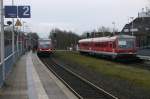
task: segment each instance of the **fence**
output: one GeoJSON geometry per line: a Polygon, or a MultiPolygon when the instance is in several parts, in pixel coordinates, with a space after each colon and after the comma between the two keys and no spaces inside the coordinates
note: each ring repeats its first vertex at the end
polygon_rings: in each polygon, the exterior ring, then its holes
{"type": "MultiPolygon", "coordinates": [[[[27,48],[27,46],[25,46],[26,42],[26,40],[21,38],[23,38],[23,36],[25,36],[23,33],[19,33],[15,32],[15,39],[14,50],[13,52],[12,39],[12,32],[10,31],[5,31],[4,36],[4,49],[3,54],[4,52],[4,60],[2,61],[0,61],[0,87],[4,84],[5,80],[8,76],[12,69],[14,65],[20,56],[24,53],[25,53],[25,52],[27,48]],[[19,34],[23,34],[24,35],[21,35],[19,34]]],[[[2,55],[0,52],[0,57],[2,57],[2,55]]]]}

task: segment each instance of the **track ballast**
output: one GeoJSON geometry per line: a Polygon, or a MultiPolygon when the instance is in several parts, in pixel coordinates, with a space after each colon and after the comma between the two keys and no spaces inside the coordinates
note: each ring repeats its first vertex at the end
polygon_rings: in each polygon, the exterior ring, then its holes
{"type": "Polygon", "coordinates": [[[51,70],[62,82],[63,80],[63,82],[69,89],[75,93],[75,95],[79,97],[79,99],[119,99],[117,98],[104,90],[96,86],[90,82],[76,74],[69,70],[70,69],[65,68],[62,66],[53,61],[52,59],[48,58],[44,58],[40,57],[40,58],[50,71],[51,70]]]}

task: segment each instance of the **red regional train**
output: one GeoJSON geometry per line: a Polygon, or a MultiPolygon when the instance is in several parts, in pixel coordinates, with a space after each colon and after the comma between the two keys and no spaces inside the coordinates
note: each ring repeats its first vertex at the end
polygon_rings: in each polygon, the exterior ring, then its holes
{"type": "Polygon", "coordinates": [[[42,55],[50,55],[53,51],[53,49],[51,39],[39,39],[38,42],[37,54],[42,55]]]}
{"type": "Polygon", "coordinates": [[[110,57],[113,59],[120,58],[127,58],[125,59],[136,57],[136,50],[137,52],[136,45],[136,38],[134,36],[124,35],[116,35],[118,36],[108,37],[99,37],[95,38],[83,39],[79,40],[79,52],[82,53],[86,53],[99,55],[103,56],[110,57]]]}

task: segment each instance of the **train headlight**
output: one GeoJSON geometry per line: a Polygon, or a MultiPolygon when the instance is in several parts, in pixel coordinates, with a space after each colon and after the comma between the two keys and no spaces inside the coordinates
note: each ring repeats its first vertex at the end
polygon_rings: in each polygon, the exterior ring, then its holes
{"type": "Polygon", "coordinates": [[[48,51],[51,51],[51,49],[48,49],[48,51]]]}
{"type": "Polygon", "coordinates": [[[113,52],[115,52],[115,49],[112,49],[113,52]]]}
{"type": "Polygon", "coordinates": [[[131,52],[129,52],[129,54],[134,54],[131,52]]]}

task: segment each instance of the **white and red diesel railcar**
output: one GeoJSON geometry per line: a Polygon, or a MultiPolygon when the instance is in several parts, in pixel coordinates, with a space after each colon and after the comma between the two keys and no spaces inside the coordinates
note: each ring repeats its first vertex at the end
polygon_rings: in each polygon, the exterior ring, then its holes
{"type": "Polygon", "coordinates": [[[40,54],[49,55],[53,52],[53,48],[52,44],[51,39],[40,39],[38,40],[38,44],[37,53],[40,54]]]}
{"type": "Polygon", "coordinates": [[[100,55],[104,56],[108,56],[112,58],[124,58],[135,57],[136,55],[136,38],[134,36],[124,35],[116,35],[118,36],[108,37],[99,37],[95,38],[83,39],[79,40],[79,51],[82,53],[88,53],[100,55]]]}

